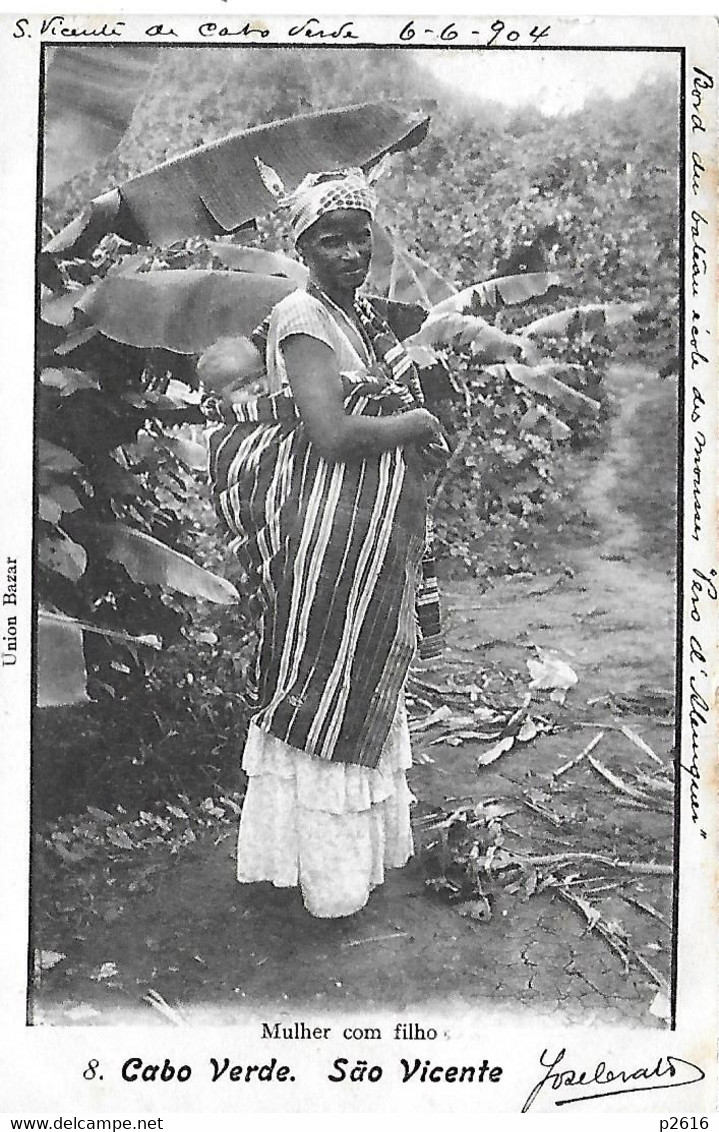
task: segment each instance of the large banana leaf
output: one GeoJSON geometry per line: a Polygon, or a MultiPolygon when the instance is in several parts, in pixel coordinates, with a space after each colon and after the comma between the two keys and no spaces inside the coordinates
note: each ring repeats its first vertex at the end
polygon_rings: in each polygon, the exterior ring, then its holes
{"type": "Polygon", "coordinates": [[[276,201],[260,177],[256,158],[275,170],[288,189],[295,187],[307,172],[353,165],[369,168],[387,153],[415,146],[425,137],[430,119],[386,101],[303,115],[242,131],[184,154],[130,180],[90,204],[84,215],[57,235],[44,249],[48,254],[79,254],[109,230],[133,242],[163,244],[195,236],[215,236],[229,233],[276,208],[276,201]]]}
{"type": "Polygon", "coordinates": [[[44,191],[49,192],[81,171],[91,168],[115,148],[128,128],[132,115],[158,57],[158,48],[123,44],[112,48],[92,46],[53,47],[47,48],[47,70],[45,86],[44,146],[44,191]]]}
{"type": "Polygon", "coordinates": [[[54,444],[41,436],[38,440],[38,465],[39,477],[42,482],[51,482],[55,473],[65,474],[78,470],[81,466],[75,455],[64,448],[54,444]]]}
{"type": "Polygon", "coordinates": [[[133,225],[132,218],[125,210],[121,210],[122,200],[119,190],[110,189],[92,200],[78,217],[74,219],[45,245],[40,256],[39,265],[45,279],[45,273],[50,274],[55,255],[78,258],[89,254],[98,242],[109,232],[117,231],[133,242],[138,240],[139,234],[136,229],[132,231],[133,225]]]}
{"type": "Polygon", "coordinates": [[[69,485],[56,481],[48,486],[46,490],[41,489],[38,493],[38,514],[42,520],[55,526],[61,521],[63,514],[72,513],[80,508],[81,504],[75,492],[69,485]]]}
{"type": "Polygon", "coordinates": [[[572,430],[568,425],[550,413],[542,405],[536,404],[529,409],[519,421],[520,428],[529,429],[535,429],[540,421],[546,421],[552,440],[563,441],[571,438],[572,430]]]}
{"type": "Polygon", "coordinates": [[[208,451],[206,445],[185,437],[177,437],[175,438],[166,438],[165,442],[175,454],[187,467],[201,471],[207,469],[208,457],[208,451]]]}
{"type": "Polygon", "coordinates": [[[40,311],[42,320],[51,325],[61,327],[68,327],[74,322],[78,308],[82,310],[82,304],[91,292],[92,288],[88,286],[68,289],[58,294],[46,295],[42,301],[40,311]]]}
{"type": "Polygon", "coordinates": [[[188,557],[172,549],[153,537],[117,523],[94,528],[97,544],[107,557],[123,566],[133,581],[148,585],[156,585],[220,604],[232,604],[240,599],[234,586],[228,581],[199,566],[188,557]]]}
{"type": "Polygon", "coordinates": [[[136,636],[91,625],[45,609],[40,609],[38,614],[37,667],[37,707],[57,707],[87,702],[87,674],[84,653],[84,633],[91,632],[132,646],[143,645],[158,649],[161,643],[158,637],[152,635],[136,636]]]}
{"type": "Polygon", "coordinates": [[[38,620],[37,655],[37,706],[42,707],[54,707],[87,702],[88,698],[86,689],[87,675],[83,645],[83,629],[71,619],[47,613],[41,610],[38,620]]]}
{"type": "Polygon", "coordinates": [[[434,314],[436,307],[417,333],[404,344],[409,349],[418,346],[435,346],[450,345],[470,347],[474,355],[479,361],[484,363],[517,359],[521,356],[523,348],[522,341],[515,336],[507,334],[478,317],[459,314],[453,311],[444,311],[438,315],[434,314]]]}
{"type": "Polygon", "coordinates": [[[572,324],[576,325],[577,332],[593,333],[605,326],[619,325],[633,317],[645,305],[640,302],[628,303],[589,304],[570,308],[553,313],[538,319],[519,329],[517,333],[524,336],[537,337],[557,337],[565,334],[572,324]]]}
{"type": "Polygon", "coordinates": [[[87,553],[84,546],[72,539],[60,528],[56,526],[50,532],[42,534],[38,541],[37,557],[39,562],[49,570],[59,574],[73,582],[77,582],[83,575],[87,567],[87,553]]]}
{"type": "Polygon", "coordinates": [[[222,243],[218,243],[212,248],[213,256],[227,267],[233,270],[272,276],[281,276],[291,279],[299,285],[306,283],[309,271],[300,261],[281,254],[263,249],[222,243]]]}
{"type": "Polygon", "coordinates": [[[553,272],[544,272],[508,276],[475,284],[436,304],[432,309],[432,315],[447,311],[464,312],[469,309],[476,315],[485,310],[495,310],[505,306],[522,304],[538,297],[550,295],[564,286],[561,277],[553,272]]]}
{"type": "Polygon", "coordinates": [[[438,302],[455,294],[455,288],[444,280],[436,270],[403,247],[393,233],[383,224],[376,221],[373,225],[373,252],[370,272],[367,283],[369,291],[397,302],[421,305],[428,309],[438,302]]]}
{"type": "Polygon", "coordinates": [[[443,292],[445,297],[454,292],[445,285],[440,276],[416,257],[396,247],[391,271],[387,296],[392,301],[410,303],[419,301],[427,310],[432,306],[439,292],[443,292]]]}
{"type": "MultiPolygon", "coordinates": [[[[259,275],[242,272],[186,269],[182,270],[167,270],[124,276],[110,276],[79,293],[72,308],[78,321],[93,326],[109,339],[140,348],[161,348],[180,354],[200,353],[220,337],[247,335],[269,314],[275,304],[296,287],[296,283],[284,277],[259,275]]],[[[63,297],[47,305],[42,316],[51,319],[56,315],[54,303],[63,304],[63,318],[67,313],[68,302],[63,297]]]]}
{"type": "MultiPolygon", "coordinates": [[[[447,281],[437,270],[413,253],[403,248],[402,256],[412,270],[415,278],[423,289],[431,306],[455,294],[457,290],[455,286],[447,281]]],[[[399,301],[403,301],[398,294],[390,294],[389,298],[399,301]]]]}
{"type": "Polygon", "coordinates": [[[561,363],[550,362],[535,366],[528,366],[517,363],[511,364],[503,363],[487,367],[485,372],[494,377],[507,377],[534,392],[548,398],[564,408],[594,416],[598,414],[600,407],[598,403],[555,377],[553,373],[568,368],[561,363]]]}

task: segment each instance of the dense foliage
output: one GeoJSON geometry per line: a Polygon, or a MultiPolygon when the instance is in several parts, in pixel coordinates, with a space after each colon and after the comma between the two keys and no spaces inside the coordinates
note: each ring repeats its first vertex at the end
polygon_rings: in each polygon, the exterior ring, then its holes
{"type": "MultiPolygon", "coordinates": [[[[550,256],[582,302],[649,299],[656,311],[646,318],[647,340],[669,339],[677,292],[678,130],[678,89],[664,78],[646,83],[624,101],[591,99],[581,111],[553,119],[530,107],[513,112],[492,101],[490,90],[470,103],[442,85],[409,54],[364,49],[351,51],[352,89],[347,91],[347,53],[310,48],[221,51],[198,47],[165,51],[121,145],[105,162],[50,195],[45,218],[54,231],[78,212],[91,196],[163,160],[241,128],[308,111],[381,98],[436,99],[429,140],[394,164],[381,192],[402,239],[459,287],[499,274],[510,274],[513,261],[532,266],[538,256],[550,256]]],[[[268,223],[274,241],[278,226],[268,223]]]]}
{"type": "MultiPolygon", "coordinates": [[[[224,604],[222,639],[214,630],[213,607],[196,599],[212,595],[212,577],[201,568],[224,573],[224,553],[201,475],[193,468],[199,448],[188,437],[206,422],[197,405],[195,361],[181,354],[126,346],[92,330],[80,332],[40,319],[38,341],[39,489],[37,587],[41,608],[97,629],[83,633],[82,648],[87,676],[88,704],[39,712],[36,724],[36,805],[42,811],[94,799],[108,805],[121,783],[120,799],[128,803],[164,797],[169,784],[208,783],[230,778],[230,767],[212,762],[221,735],[228,754],[245,723],[241,703],[243,649],[248,635],[242,604],[224,604]],[[134,532],[149,541],[137,545],[134,532]]],[[[66,282],[85,285],[127,265],[127,248],[109,237],[89,262],[60,262],[66,282]]],[[[145,267],[156,266],[156,253],[147,254],[145,267]]],[[[171,254],[162,261],[168,266],[178,258],[171,254]]]]}
{"type": "MultiPolygon", "coordinates": [[[[44,223],[55,232],[103,190],[171,156],[245,126],[363,99],[437,97],[430,138],[419,148],[394,159],[383,185],[384,222],[457,288],[496,276],[556,270],[563,281],[567,304],[643,302],[629,331],[588,324],[579,316],[543,345],[542,354],[579,366],[562,378],[601,403],[599,419],[591,422],[567,409],[548,417],[546,400],[484,365],[469,348],[440,351],[465,396],[442,401],[435,406],[459,444],[450,471],[439,489],[436,523],[444,572],[483,574],[531,568],[537,542],[575,513],[568,491],[567,450],[598,442],[612,406],[601,385],[607,363],[620,352],[663,360],[673,352],[676,329],[676,93],[663,83],[649,84],[625,103],[596,102],[560,121],[531,110],[513,114],[491,103],[460,104],[408,55],[365,50],[352,52],[353,89],[347,99],[347,59],[341,51],[267,49],[226,51],[185,48],[163,52],[123,142],[107,160],[49,195],[44,223]],[[572,429],[569,444],[557,444],[562,421],[572,429]]],[[[69,722],[64,745],[76,784],[91,776],[88,793],[109,803],[119,782],[129,800],[139,779],[144,797],[160,797],[168,780],[176,787],[225,781],[232,773],[243,724],[241,688],[248,639],[241,607],[198,608],[191,589],[166,588],[161,572],[128,569],[128,550],[108,555],[100,532],[116,521],[157,539],[221,574],[228,569],[199,476],[186,456],[187,427],[198,423],[194,358],[165,350],[125,346],[104,336],[45,323],[40,338],[39,420],[42,437],[38,583],[42,601],[55,611],[137,638],[157,638],[164,648],[86,632],[84,642],[91,706],[62,710],[69,722]]],[[[64,284],[84,285],[114,272],[213,265],[213,246],[198,239],[160,250],[137,249],[108,236],[90,259],[57,263],[64,284]]],[[[510,333],[560,306],[554,293],[492,312],[492,322],[510,333]]],[[[289,250],[281,225],[271,216],[259,222],[258,241],[268,248],[289,250]]],[[[37,747],[39,761],[49,758],[56,725],[41,719],[37,747]]],[[[41,805],[54,806],[50,789],[38,795],[41,805]]]]}

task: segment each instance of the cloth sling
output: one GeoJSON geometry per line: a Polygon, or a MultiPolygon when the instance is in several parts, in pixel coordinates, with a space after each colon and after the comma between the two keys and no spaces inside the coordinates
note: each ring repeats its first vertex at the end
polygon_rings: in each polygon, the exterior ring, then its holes
{"type": "MultiPolygon", "coordinates": [[[[371,372],[381,376],[390,384],[397,387],[396,391],[401,400],[401,409],[409,409],[423,405],[425,400],[417,369],[390,325],[368,296],[356,296],[354,304],[354,311],[365,342],[375,362],[371,372]]],[[[444,644],[442,629],[440,600],[434,551],[434,532],[431,511],[427,509],[425,515],[425,548],[422,560],[422,567],[415,600],[418,634],[417,647],[421,659],[429,659],[440,655],[444,644]]],[[[267,317],[251,335],[252,341],[264,356],[271,315],[267,317]]],[[[445,441],[430,446],[442,460],[446,459],[449,450],[445,441]]],[[[307,289],[334,308],[334,305],[317,287],[310,285],[307,289]]]]}
{"type": "MultiPolygon", "coordinates": [[[[319,456],[307,436],[288,388],[232,406],[210,438],[210,477],[216,509],[233,538],[232,545],[245,572],[251,608],[258,625],[258,644],[245,693],[254,724],[290,745],[322,758],[375,767],[392,722],[418,636],[414,599],[418,589],[426,540],[424,483],[418,456],[396,449],[357,463],[329,463],[319,456]]],[[[377,372],[343,376],[345,413],[380,416],[408,409],[417,403],[409,384],[394,377],[410,373],[407,357],[385,322],[362,300],[362,327],[373,345],[377,372]]]]}

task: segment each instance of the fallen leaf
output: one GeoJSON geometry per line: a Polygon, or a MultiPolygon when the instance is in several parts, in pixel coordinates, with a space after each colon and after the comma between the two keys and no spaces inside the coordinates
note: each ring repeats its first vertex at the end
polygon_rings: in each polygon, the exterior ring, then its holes
{"type": "Polygon", "coordinates": [[[660,990],[655,996],[649,1008],[650,1014],[664,1021],[670,1021],[671,1015],[671,1011],[669,999],[665,992],[660,990]]]}
{"type": "Polygon", "coordinates": [[[238,803],[231,799],[226,796],[222,795],[219,800],[230,809],[231,809],[234,814],[239,815],[241,812],[241,807],[238,803]]]}
{"type": "Polygon", "coordinates": [[[488,900],[484,897],[464,902],[455,906],[455,910],[463,917],[476,921],[485,923],[490,921],[492,913],[488,900]]]}
{"type": "Polygon", "coordinates": [[[527,896],[533,895],[536,891],[539,880],[539,876],[535,868],[530,868],[527,872],[524,882],[524,889],[527,896]]]}
{"type": "Polygon", "coordinates": [[[66,955],[52,950],[41,950],[36,952],[36,967],[42,971],[49,970],[56,966],[60,961],[66,958],[66,955]]]}
{"type": "Polygon", "coordinates": [[[213,799],[208,797],[200,804],[199,808],[202,812],[215,817],[224,817],[225,813],[225,810],[215,805],[213,799]]]}
{"type": "Polygon", "coordinates": [[[646,742],[634,731],[627,725],[622,725],[621,730],[624,735],[641,750],[645,753],[660,765],[664,765],[662,760],[646,742]]]}
{"type": "Polygon", "coordinates": [[[578,683],[578,676],[570,666],[560,658],[556,652],[537,648],[538,659],[531,658],[526,662],[532,679],[529,687],[543,689],[556,689],[565,690],[578,683]]]}
{"type": "Polygon", "coordinates": [[[86,808],[89,813],[99,820],[105,822],[110,821],[114,821],[114,815],[106,811],[88,804],[86,808]]]}
{"type": "Polygon", "coordinates": [[[217,634],[211,631],[200,631],[194,633],[195,640],[209,645],[217,644],[219,638],[217,634]]]}
{"type": "Polygon", "coordinates": [[[593,929],[601,919],[601,911],[579,896],[573,894],[573,901],[581,910],[587,919],[589,930],[593,929]]]}
{"type": "MultiPolygon", "coordinates": [[[[170,1005],[158,992],[151,988],[143,998],[143,1000],[160,1013],[169,1021],[176,1025],[186,1025],[185,1018],[181,1011],[170,1005]]],[[[177,970],[177,967],[170,967],[169,970],[177,970]]]]}
{"type": "Polygon", "coordinates": [[[451,732],[445,733],[431,741],[430,745],[435,745],[444,744],[452,746],[458,746],[468,740],[487,740],[497,738],[497,733],[488,733],[469,729],[467,730],[461,729],[451,732]]]}
{"type": "Polygon", "coordinates": [[[118,827],[107,828],[106,835],[109,841],[117,847],[125,849],[134,849],[134,843],[125,830],[118,827]]]}
{"type": "Polygon", "coordinates": [[[102,981],[110,979],[114,977],[118,974],[118,968],[114,961],[109,961],[103,963],[98,969],[90,974],[90,978],[96,981],[102,981]]]}
{"type": "Polygon", "coordinates": [[[477,805],[474,812],[477,817],[483,817],[488,824],[491,822],[513,814],[517,812],[516,805],[500,802],[496,803],[488,802],[482,802],[477,805]]]}
{"type": "Polygon", "coordinates": [[[512,748],[514,744],[514,736],[506,736],[495,745],[478,757],[475,764],[477,768],[489,765],[495,761],[512,748]]]}
{"type": "Polygon", "coordinates": [[[437,723],[442,722],[450,718],[452,714],[451,710],[448,706],[443,704],[432,712],[422,720],[413,721],[410,725],[411,732],[420,732],[428,729],[437,723]]]}
{"type": "Polygon", "coordinates": [[[527,742],[535,738],[538,733],[539,735],[539,729],[534,720],[529,716],[523,723],[517,735],[517,740],[521,742],[527,742]]]}
{"type": "Polygon", "coordinates": [[[482,721],[495,721],[500,718],[499,713],[482,705],[473,708],[473,713],[476,718],[482,721]]]}

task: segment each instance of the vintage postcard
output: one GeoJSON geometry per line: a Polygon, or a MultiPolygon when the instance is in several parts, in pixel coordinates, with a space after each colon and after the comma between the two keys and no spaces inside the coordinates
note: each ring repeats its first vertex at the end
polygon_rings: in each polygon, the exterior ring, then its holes
{"type": "Polygon", "coordinates": [[[146,1128],[233,1127],[242,1113],[408,1112],[416,1120],[444,1112],[577,1121],[619,1114],[659,1131],[710,1128],[716,1105],[716,658],[719,579],[716,549],[716,215],[717,27],[711,19],[238,14],[230,3],[219,14],[18,13],[0,18],[3,386],[0,667],[3,744],[3,1110],[8,1128],[146,1128]]]}

